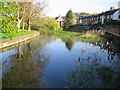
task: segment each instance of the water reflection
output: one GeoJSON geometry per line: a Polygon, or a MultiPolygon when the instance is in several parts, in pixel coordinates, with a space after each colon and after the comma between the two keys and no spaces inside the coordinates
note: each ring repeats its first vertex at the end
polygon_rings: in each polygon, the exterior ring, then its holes
{"type": "Polygon", "coordinates": [[[74,44],[74,43],[72,39],[66,39],[68,40],[64,41],[66,45],[66,47],[67,47],[70,52],[72,48],[74,44]]]}
{"type": "Polygon", "coordinates": [[[103,87],[108,88],[114,88],[112,87],[117,88],[119,88],[120,78],[119,79],[120,75],[119,73],[117,73],[111,69],[107,67],[100,67],[92,68],[94,67],[92,64],[92,66],[87,69],[87,70],[83,68],[86,66],[80,67],[74,71],[70,72],[67,73],[67,80],[69,83],[70,84],[65,87],[69,87],[84,88],[105,88],[103,87]]]}
{"type": "Polygon", "coordinates": [[[50,88],[60,88],[60,87],[64,88],[69,87],[86,88],[107,87],[109,88],[114,87],[119,87],[120,79],[120,54],[118,53],[113,49],[106,46],[104,46],[108,44],[103,45],[102,46],[103,42],[89,43],[81,42],[79,41],[77,42],[71,39],[62,40],[57,38],[51,37],[42,36],[37,38],[31,42],[18,47],[8,51],[1,53],[0,54],[3,56],[1,61],[3,62],[3,67],[2,65],[3,73],[3,78],[2,76],[3,82],[3,87],[26,88],[30,87],[35,88],[41,88],[45,87],[50,88]]]}
{"type": "MultiPolygon", "coordinates": [[[[43,84],[41,79],[40,79],[44,73],[43,74],[42,69],[44,69],[48,63],[48,61],[47,57],[46,57],[42,54],[40,52],[41,49],[44,44],[40,44],[39,40],[34,46],[34,42],[26,44],[26,45],[21,46],[17,48],[17,53],[14,53],[16,54],[10,56],[11,60],[12,63],[14,63],[14,66],[10,66],[10,68],[8,72],[4,74],[3,74],[3,78],[2,83],[3,81],[3,87],[10,88],[14,88],[12,87],[17,88],[21,87],[23,88],[36,87],[40,87],[38,88],[44,87],[44,84],[43,84]],[[33,51],[36,50],[36,52],[33,51]],[[13,59],[14,57],[14,60],[12,60],[13,59]]],[[[3,72],[5,71],[5,68],[3,68],[3,72]]]]}

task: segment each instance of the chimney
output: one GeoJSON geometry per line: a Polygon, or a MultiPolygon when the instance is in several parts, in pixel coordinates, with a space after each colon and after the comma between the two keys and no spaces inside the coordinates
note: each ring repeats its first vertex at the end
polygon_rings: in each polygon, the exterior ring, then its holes
{"type": "Polygon", "coordinates": [[[94,13],[93,15],[98,15],[98,13],[94,13]]]}
{"type": "Polygon", "coordinates": [[[115,10],[115,7],[110,7],[111,12],[113,10],[115,10]]]}

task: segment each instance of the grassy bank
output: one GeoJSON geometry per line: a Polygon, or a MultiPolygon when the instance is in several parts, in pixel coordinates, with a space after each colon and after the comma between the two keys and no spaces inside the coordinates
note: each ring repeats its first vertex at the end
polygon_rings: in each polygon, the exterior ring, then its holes
{"type": "Polygon", "coordinates": [[[88,42],[97,41],[101,40],[101,37],[99,35],[91,34],[87,34],[85,35],[81,35],[80,37],[76,37],[78,38],[76,39],[84,42],[88,42]]]}
{"type": "Polygon", "coordinates": [[[22,30],[18,32],[3,33],[1,34],[2,36],[1,35],[0,39],[4,40],[2,39],[14,39],[15,37],[22,36],[23,35],[32,33],[34,31],[22,30]]]}
{"type": "Polygon", "coordinates": [[[93,34],[79,35],[81,34],[83,34],[78,32],[64,31],[54,31],[50,30],[52,31],[39,32],[42,34],[48,35],[52,35],[58,38],[60,38],[65,41],[70,40],[72,40],[77,41],[75,40],[79,41],[88,42],[94,41],[98,41],[101,40],[101,37],[97,35],[93,34]]]}

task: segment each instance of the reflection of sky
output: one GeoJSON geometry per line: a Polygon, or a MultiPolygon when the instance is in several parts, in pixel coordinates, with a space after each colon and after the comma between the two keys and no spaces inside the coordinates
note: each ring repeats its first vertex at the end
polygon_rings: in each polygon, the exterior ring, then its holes
{"type": "MultiPolygon", "coordinates": [[[[46,49],[47,48],[49,49],[46,51],[51,53],[51,57],[49,59],[49,63],[47,67],[44,71],[45,75],[43,77],[44,80],[49,83],[48,86],[49,87],[53,87],[51,86],[58,87],[57,85],[61,85],[59,87],[63,85],[61,82],[65,83],[63,84],[68,84],[64,82],[65,77],[64,79],[63,77],[66,72],[74,71],[76,68],[80,68],[86,70],[96,67],[95,68],[99,67],[97,68],[106,67],[111,67],[113,69],[117,70],[114,66],[114,62],[118,61],[119,59],[119,57],[115,56],[112,63],[111,64],[108,60],[108,55],[107,51],[103,49],[104,50],[99,49],[101,48],[97,46],[94,46],[91,44],[80,42],[74,43],[72,50],[70,52],[66,47],[66,46],[64,42],[60,42],[62,41],[58,39],[55,41],[54,41],[48,45],[47,45],[46,49]],[[78,58],[79,56],[81,60],[78,63],[78,58]],[[89,57],[89,61],[88,59],[89,57]]],[[[117,65],[118,71],[120,67],[117,65]]]]}
{"type": "MultiPolygon", "coordinates": [[[[42,79],[46,84],[47,82],[47,87],[62,87],[68,84],[67,83],[65,80],[65,76],[67,72],[70,72],[75,70],[78,68],[82,69],[83,68],[84,70],[88,70],[91,68],[97,68],[106,67],[111,68],[116,70],[120,70],[120,65],[119,67],[120,62],[119,60],[120,58],[116,54],[113,58],[112,62],[109,62],[108,59],[108,53],[107,51],[103,49],[101,50],[99,46],[93,46],[93,44],[86,43],[82,42],[75,42],[73,45],[72,50],[71,48],[70,52],[66,46],[65,42],[64,42],[60,39],[49,38],[51,40],[48,40],[48,38],[45,39],[37,38],[37,39],[30,43],[31,48],[33,57],[33,59],[39,59],[42,61],[48,57],[48,60],[49,62],[45,69],[42,69],[42,70],[44,74],[42,78],[42,79]],[[80,59],[80,61],[78,61],[78,56],[80,59]],[[47,40],[49,41],[47,42],[46,42],[47,40]],[[49,56],[50,54],[50,58],[49,56]]],[[[3,69],[5,68],[5,69],[12,63],[8,61],[12,61],[12,59],[14,58],[10,57],[17,54],[16,49],[14,49],[1,53],[0,54],[5,58],[2,58],[2,61],[5,62],[3,69]],[[4,61],[8,60],[7,61],[7,62],[4,61]]],[[[29,51],[28,50],[28,45],[26,44],[21,47],[27,48],[22,50],[25,52],[29,51]]],[[[30,57],[25,57],[28,58],[30,57]]],[[[34,61],[35,63],[35,60],[34,61]]]]}
{"type": "Polygon", "coordinates": [[[14,49],[1,53],[0,54],[0,61],[4,61],[8,59],[9,56],[16,54],[16,49],[14,49]]]}
{"type": "Polygon", "coordinates": [[[6,72],[12,65],[12,63],[10,63],[11,61],[12,60],[16,57],[12,57],[10,56],[16,55],[17,51],[16,48],[2,53],[0,53],[0,57],[1,55],[0,61],[2,61],[2,73],[6,72]]]}

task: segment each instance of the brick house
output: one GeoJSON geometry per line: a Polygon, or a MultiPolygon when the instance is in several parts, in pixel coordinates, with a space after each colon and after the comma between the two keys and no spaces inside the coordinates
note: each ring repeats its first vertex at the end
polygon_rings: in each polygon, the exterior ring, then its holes
{"type": "Polygon", "coordinates": [[[111,7],[109,11],[103,12],[99,14],[94,15],[96,14],[89,16],[80,18],[80,20],[79,18],[80,24],[86,24],[87,25],[92,24],[96,24],[100,23],[103,24],[110,20],[116,20],[120,21],[120,8],[116,9],[113,7],[111,7]]]}

